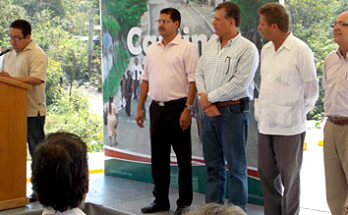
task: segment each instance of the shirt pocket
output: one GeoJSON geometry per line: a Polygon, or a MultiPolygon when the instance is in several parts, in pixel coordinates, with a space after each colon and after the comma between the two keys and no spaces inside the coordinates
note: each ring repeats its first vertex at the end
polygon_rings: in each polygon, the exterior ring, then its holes
{"type": "Polygon", "coordinates": [[[301,111],[298,110],[292,106],[286,106],[274,104],[268,104],[263,108],[264,112],[264,116],[259,116],[262,117],[266,117],[269,123],[270,128],[271,127],[291,127],[297,124],[302,121],[301,118],[301,111]]]}

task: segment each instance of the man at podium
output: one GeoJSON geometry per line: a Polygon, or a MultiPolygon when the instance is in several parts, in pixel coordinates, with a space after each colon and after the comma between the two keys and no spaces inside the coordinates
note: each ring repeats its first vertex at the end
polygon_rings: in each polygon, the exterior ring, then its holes
{"type": "Polygon", "coordinates": [[[44,140],[44,127],[46,111],[45,96],[45,84],[48,60],[46,55],[42,49],[31,39],[31,27],[30,23],[24,20],[16,20],[11,23],[9,31],[10,36],[9,37],[12,48],[12,50],[5,55],[4,54],[3,63],[1,69],[0,76],[10,78],[31,85],[32,89],[28,91],[27,96],[27,139],[30,155],[33,156],[36,146],[44,140]]]}

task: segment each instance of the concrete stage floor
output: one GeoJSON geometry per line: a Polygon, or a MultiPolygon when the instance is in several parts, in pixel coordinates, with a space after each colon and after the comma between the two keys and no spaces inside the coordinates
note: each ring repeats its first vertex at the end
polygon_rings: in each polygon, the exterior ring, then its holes
{"type": "MultiPolygon", "coordinates": [[[[153,201],[152,192],[153,186],[152,184],[123,179],[114,177],[106,176],[102,173],[90,174],[90,190],[87,196],[86,202],[87,202],[86,210],[89,215],[95,214],[102,215],[111,215],[142,214],[140,208],[147,205],[153,201]],[[117,209],[115,210],[110,210],[109,208],[117,209]]],[[[1,211],[0,215],[39,215],[42,207],[37,201],[24,207],[1,211]]],[[[169,215],[173,214],[176,207],[175,203],[178,196],[178,190],[171,187],[170,192],[171,210],[167,212],[155,213],[157,215],[169,215]]],[[[263,207],[258,205],[248,204],[248,215],[263,215],[263,207]]],[[[313,209],[305,208],[301,207],[300,215],[328,215],[328,212],[320,211],[313,209]]],[[[199,207],[204,204],[204,195],[199,193],[194,193],[194,200],[191,208],[194,209],[199,207]]],[[[31,194],[31,184],[27,183],[27,194],[31,194]]]]}

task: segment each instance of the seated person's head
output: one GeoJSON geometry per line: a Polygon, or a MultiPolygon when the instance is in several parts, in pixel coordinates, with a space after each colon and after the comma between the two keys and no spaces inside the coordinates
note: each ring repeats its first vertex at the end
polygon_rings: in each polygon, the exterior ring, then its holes
{"type": "Polygon", "coordinates": [[[39,145],[35,151],[35,155],[32,164],[32,177],[31,181],[33,185],[33,189],[40,203],[45,207],[52,207],[54,210],[62,212],[66,210],[78,207],[83,200],[88,190],[88,174],[87,151],[87,146],[79,137],[73,134],[61,132],[51,134],[45,139],[44,143],[39,145]]]}
{"type": "Polygon", "coordinates": [[[194,215],[247,215],[240,207],[233,205],[223,205],[215,203],[210,203],[203,205],[199,210],[191,214],[194,215]]]}

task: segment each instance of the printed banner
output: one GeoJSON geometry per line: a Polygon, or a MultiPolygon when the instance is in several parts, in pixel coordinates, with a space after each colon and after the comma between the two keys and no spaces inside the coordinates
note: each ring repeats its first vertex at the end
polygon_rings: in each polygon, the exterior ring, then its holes
{"type": "MultiPolygon", "coordinates": [[[[193,42],[200,55],[204,46],[214,32],[211,22],[214,15],[214,7],[223,1],[205,0],[188,1],[184,0],[137,0],[133,1],[117,0],[102,0],[102,21],[103,27],[102,42],[103,54],[102,61],[104,112],[104,148],[106,157],[105,164],[105,174],[152,183],[150,158],[149,113],[150,98],[148,98],[145,107],[145,128],[138,128],[135,119],[138,102],[142,74],[148,46],[161,39],[158,33],[156,20],[159,18],[160,10],[169,7],[174,7],[181,12],[182,19],[180,33],[184,39],[193,42]]],[[[195,192],[204,192],[205,187],[206,173],[202,152],[201,131],[202,126],[203,112],[195,101],[193,112],[191,131],[192,143],[193,186],[195,192]]],[[[253,107],[251,107],[251,115],[248,144],[249,203],[263,204],[261,185],[256,171],[257,149],[257,134],[256,123],[253,117],[253,107]]],[[[178,174],[175,155],[172,149],[171,160],[172,158],[171,187],[177,187],[178,174]]],[[[256,12],[255,19],[259,20],[256,12]]]]}

